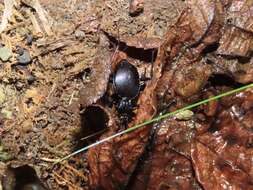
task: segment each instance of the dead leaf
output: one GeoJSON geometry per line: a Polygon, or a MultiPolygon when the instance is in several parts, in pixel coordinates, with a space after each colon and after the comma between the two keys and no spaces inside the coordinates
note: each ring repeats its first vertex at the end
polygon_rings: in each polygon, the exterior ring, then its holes
{"type": "Polygon", "coordinates": [[[107,39],[106,37],[101,35],[100,44],[100,46],[97,52],[97,54],[92,65],[92,69],[90,75],[89,80],[90,81],[85,84],[84,83],[84,88],[80,90],[80,102],[83,107],[85,107],[94,103],[100,98],[102,97],[106,90],[109,79],[109,78],[111,71],[111,56],[112,56],[109,50],[108,49],[108,44],[107,39]]]}
{"type": "Polygon", "coordinates": [[[237,56],[248,57],[253,50],[253,34],[246,32],[240,29],[233,26],[228,26],[224,28],[224,33],[220,41],[220,45],[217,51],[218,54],[230,56],[237,56]]]}
{"type": "Polygon", "coordinates": [[[205,189],[224,189],[224,187],[234,189],[253,189],[253,167],[251,162],[253,151],[252,142],[253,138],[253,134],[251,130],[252,126],[252,122],[253,114],[252,109],[253,92],[251,88],[249,90],[242,92],[237,96],[229,97],[226,100],[232,103],[230,105],[225,102],[224,103],[228,108],[224,107],[220,112],[206,133],[198,136],[196,141],[192,146],[191,154],[197,176],[199,181],[205,189]]]}
{"type": "Polygon", "coordinates": [[[231,5],[228,10],[228,14],[226,18],[227,22],[237,27],[249,32],[253,32],[253,16],[252,12],[253,6],[253,1],[251,0],[233,0],[231,5]]]}
{"type": "Polygon", "coordinates": [[[140,48],[145,50],[150,49],[155,49],[159,48],[162,43],[162,40],[159,38],[146,38],[138,36],[134,37],[125,37],[121,40],[128,46],[134,47],[136,48],[140,48]]]}
{"type": "Polygon", "coordinates": [[[211,190],[215,189],[218,190],[222,190],[225,188],[238,189],[247,189],[249,190],[253,188],[251,181],[253,181],[241,170],[232,166],[227,162],[214,153],[207,147],[200,143],[196,142],[192,148],[192,158],[194,165],[194,169],[195,169],[198,180],[206,190],[211,190]]]}

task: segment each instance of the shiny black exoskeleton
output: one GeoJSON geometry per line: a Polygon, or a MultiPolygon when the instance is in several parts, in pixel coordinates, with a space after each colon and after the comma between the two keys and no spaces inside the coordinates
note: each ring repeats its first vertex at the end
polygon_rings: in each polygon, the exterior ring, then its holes
{"type": "Polygon", "coordinates": [[[136,67],[131,64],[126,60],[122,60],[117,66],[113,77],[113,83],[115,91],[115,92],[120,99],[117,104],[117,108],[119,113],[123,114],[127,114],[131,113],[133,108],[134,108],[134,102],[135,98],[139,95],[140,89],[140,80],[138,72],[136,68],[136,67]]]}

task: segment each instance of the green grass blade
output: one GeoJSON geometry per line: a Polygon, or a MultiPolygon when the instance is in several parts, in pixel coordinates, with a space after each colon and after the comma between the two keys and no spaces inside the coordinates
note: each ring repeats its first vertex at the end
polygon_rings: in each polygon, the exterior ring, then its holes
{"type": "Polygon", "coordinates": [[[150,120],[148,120],[140,124],[138,124],[132,127],[120,132],[113,135],[105,138],[87,146],[76,151],[70,154],[65,157],[60,159],[56,162],[54,163],[56,164],[70,158],[71,157],[89,149],[105,142],[113,139],[121,135],[126,134],[140,128],[145,126],[151,124],[161,121],[163,119],[167,118],[176,114],[180,112],[182,112],[186,110],[190,110],[191,109],[218,99],[237,93],[249,88],[253,87],[253,83],[246,85],[236,89],[220,94],[216,96],[211,97],[207,99],[197,102],[177,110],[176,111],[167,113],[156,117],[150,120]]]}

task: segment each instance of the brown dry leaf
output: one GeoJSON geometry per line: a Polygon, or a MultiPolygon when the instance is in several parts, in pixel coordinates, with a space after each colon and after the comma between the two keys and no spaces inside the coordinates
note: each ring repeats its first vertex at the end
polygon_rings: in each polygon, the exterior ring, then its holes
{"type": "Polygon", "coordinates": [[[158,100],[159,110],[168,107],[168,105],[173,104],[178,102],[179,103],[176,107],[191,103],[191,102],[195,100],[191,100],[191,96],[198,96],[198,92],[206,85],[209,78],[214,71],[210,65],[206,64],[205,60],[200,57],[198,53],[196,53],[190,49],[185,52],[181,52],[180,56],[176,58],[173,61],[165,60],[170,62],[165,66],[162,75],[158,83],[156,90],[158,100]]]}
{"type": "Polygon", "coordinates": [[[238,94],[238,96],[244,96],[243,98],[235,97],[231,100],[233,103],[232,107],[229,109],[220,113],[215,122],[211,127],[208,132],[198,137],[198,141],[207,146],[221,157],[226,160],[233,165],[238,167],[247,173],[253,180],[253,164],[251,161],[253,154],[253,148],[251,144],[253,137],[253,133],[250,131],[253,123],[252,120],[253,113],[251,109],[253,106],[252,99],[253,101],[253,96],[252,92],[238,94]]]}
{"type": "Polygon", "coordinates": [[[253,98],[253,90],[247,90],[249,91],[242,92],[236,96],[231,97],[226,100],[230,102],[230,106],[226,101],[223,104],[227,106],[228,108],[220,112],[217,117],[215,122],[210,127],[207,132],[197,137],[197,141],[193,144],[191,152],[195,170],[199,181],[205,189],[224,189],[224,187],[234,189],[253,189],[253,167],[252,162],[253,150],[252,141],[253,143],[252,123],[253,114],[252,110],[253,104],[252,102],[253,98]]]}
{"type": "Polygon", "coordinates": [[[131,47],[138,48],[146,50],[151,49],[157,49],[162,45],[163,41],[161,38],[157,37],[150,37],[148,38],[140,35],[132,36],[124,36],[119,38],[105,31],[104,32],[106,36],[108,36],[109,39],[118,43],[121,43],[127,46],[131,47]]]}
{"type": "Polygon", "coordinates": [[[253,82],[253,58],[251,58],[250,62],[243,64],[236,64],[238,65],[237,68],[236,72],[233,73],[233,75],[236,81],[240,83],[244,84],[248,83],[253,82]]]}
{"type": "Polygon", "coordinates": [[[218,1],[204,0],[206,1],[192,0],[187,1],[188,8],[184,9],[175,25],[170,28],[167,33],[164,37],[166,39],[168,46],[167,44],[166,51],[171,55],[166,59],[171,60],[176,57],[181,48],[185,46],[195,46],[195,54],[196,59],[197,59],[202,50],[209,45],[213,44],[219,41],[221,35],[221,31],[223,24],[223,9],[222,4],[218,1]]]}
{"type": "Polygon", "coordinates": [[[187,1],[189,8],[189,14],[190,18],[187,18],[187,22],[188,21],[193,33],[192,36],[192,38],[196,43],[200,41],[209,28],[215,17],[216,12],[216,8],[215,6],[216,2],[215,1],[207,0],[189,0],[187,1]]]}
{"type": "Polygon", "coordinates": [[[242,189],[247,190],[252,190],[253,186],[251,179],[241,170],[232,166],[213,152],[201,143],[196,142],[192,148],[192,158],[194,165],[195,172],[199,182],[201,183],[205,190],[214,190],[212,189],[219,190],[229,189],[240,190],[242,189]]]}
{"type": "Polygon", "coordinates": [[[92,65],[91,75],[90,75],[88,83],[84,84],[84,86],[80,91],[80,102],[83,107],[85,107],[94,103],[100,98],[103,96],[107,88],[107,83],[108,85],[109,78],[111,71],[111,53],[108,49],[108,42],[106,37],[102,35],[101,34],[100,42],[100,46],[98,49],[96,56],[92,65]]]}
{"type": "Polygon", "coordinates": [[[253,32],[253,15],[252,11],[253,7],[253,1],[251,0],[233,0],[231,5],[228,10],[228,13],[226,17],[227,21],[229,21],[229,23],[237,27],[249,32],[253,32]]]}
{"type": "MultiPolygon", "coordinates": [[[[179,96],[185,97],[189,97],[195,94],[206,84],[208,79],[212,72],[211,67],[208,65],[202,60],[198,62],[189,63],[191,62],[181,63],[185,66],[181,68],[183,69],[178,69],[175,73],[173,79],[172,83],[171,81],[172,86],[171,86],[179,96]]],[[[184,61],[188,61],[186,60],[181,60],[184,61]]]]}
{"type": "Polygon", "coordinates": [[[180,33],[179,37],[183,38],[183,36],[187,36],[187,32],[188,34],[188,41],[192,44],[190,45],[198,44],[201,40],[205,42],[206,43],[213,43],[219,39],[220,34],[220,30],[222,26],[223,18],[222,16],[223,12],[222,4],[218,1],[204,0],[205,1],[199,0],[188,0],[187,3],[188,7],[179,19],[176,25],[180,31],[180,33]],[[202,39],[205,38],[207,39],[202,39]]]}
{"type": "Polygon", "coordinates": [[[224,8],[220,1],[215,1],[215,14],[214,19],[211,24],[210,27],[207,32],[204,36],[202,40],[201,39],[202,43],[196,48],[200,50],[198,51],[201,51],[207,47],[208,45],[212,45],[216,43],[220,40],[222,34],[222,30],[224,23],[224,8]]]}
{"type": "Polygon", "coordinates": [[[248,58],[246,61],[240,62],[240,60],[236,59],[227,58],[226,56],[221,56],[214,54],[208,54],[210,55],[206,56],[206,60],[207,60],[212,63],[213,69],[213,74],[224,74],[228,76],[230,76],[237,82],[244,84],[248,83],[253,82],[253,59],[252,57],[249,61],[248,58]]]}
{"type": "Polygon", "coordinates": [[[233,26],[226,26],[224,30],[224,33],[220,41],[220,45],[217,51],[218,54],[230,56],[237,56],[248,57],[253,50],[253,34],[251,33],[246,32],[240,29],[233,26]]]}
{"type": "Polygon", "coordinates": [[[126,43],[126,45],[131,47],[140,48],[145,50],[150,49],[155,49],[159,48],[162,43],[162,40],[159,38],[146,38],[138,36],[135,36],[131,37],[125,37],[122,39],[121,39],[123,43],[126,43]]]}
{"type": "MultiPolygon", "coordinates": [[[[209,117],[214,117],[216,114],[218,110],[219,106],[218,100],[213,100],[215,101],[212,101],[202,106],[204,111],[205,115],[209,117]]],[[[205,92],[207,93],[205,94],[203,99],[209,98],[215,96],[216,94],[215,90],[209,89],[211,90],[205,92]]]]}
{"type": "Polygon", "coordinates": [[[187,126],[192,122],[185,122],[177,121],[174,119],[167,119],[159,124],[156,133],[152,150],[152,157],[150,170],[150,174],[147,187],[148,190],[160,190],[170,188],[168,189],[196,190],[200,190],[202,189],[195,178],[193,174],[192,165],[189,159],[190,155],[190,144],[195,135],[195,130],[187,126]]]}

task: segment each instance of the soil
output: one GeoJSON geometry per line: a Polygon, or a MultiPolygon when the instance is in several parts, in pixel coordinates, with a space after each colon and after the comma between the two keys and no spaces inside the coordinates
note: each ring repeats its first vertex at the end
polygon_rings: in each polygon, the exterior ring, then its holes
{"type": "Polygon", "coordinates": [[[0,167],[1,189],[11,190],[42,189],[147,189],[151,190],[170,189],[253,189],[252,161],[253,156],[252,139],[253,119],[252,90],[199,107],[191,112],[192,116],[188,118],[169,118],[148,128],[144,128],[122,136],[74,156],[62,162],[55,164],[57,160],[85,146],[149,119],[160,113],[174,110],[197,101],[246,84],[253,82],[253,56],[252,2],[248,0],[241,1],[235,0],[226,1],[174,0],[95,0],[91,1],[83,0],[0,0],[0,13],[3,23],[8,6],[11,15],[1,33],[0,48],[5,48],[4,53],[0,52],[0,167]],[[138,97],[134,100],[135,106],[131,121],[123,122],[115,104],[121,98],[114,92],[112,74],[120,60],[127,60],[136,67],[140,76],[144,81],[138,97]]]}

